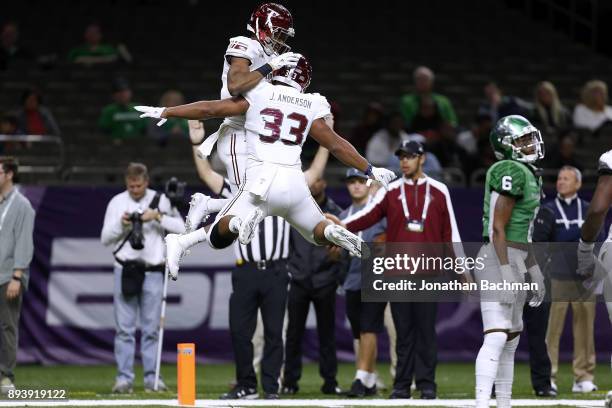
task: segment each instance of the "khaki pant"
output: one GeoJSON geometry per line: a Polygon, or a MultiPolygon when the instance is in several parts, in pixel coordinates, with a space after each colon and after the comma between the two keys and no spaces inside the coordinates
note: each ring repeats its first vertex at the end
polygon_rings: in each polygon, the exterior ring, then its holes
{"type": "MultiPolygon", "coordinates": [[[[556,301],[551,303],[546,342],[552,366],[551,378],[556,381],[559,359],[559,342],[562,333],[568,306],[572,305],[572,328],[574,345],[573,360],[573,368],[574,378],[576,382],[589,380],[593,382],[596,363],[594,340],[595,297],[585,301],[570,302],[556,301]]],[[[553,295],[561,293],[566,294],[574,292],[578,283],[573,281],[563,281],[552,279],[551,284],[551,290],[553,295]]]]}

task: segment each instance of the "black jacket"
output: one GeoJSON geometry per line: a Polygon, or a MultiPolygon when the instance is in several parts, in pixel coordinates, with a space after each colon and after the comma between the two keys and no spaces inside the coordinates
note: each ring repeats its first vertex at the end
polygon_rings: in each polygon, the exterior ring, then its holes
{"type": "MultiPolygon", "coordinates": [[[[323,287],[331,284],[340,282],[342,273],[346,268],[342,267],[343,263],[330,260],[327,255],[328,251],[326,246],[318,246],[309,242],[296,230],[292,227],[291,232],[291,243],[289,261],[288,267],[292,278],[292,284],[297,284],[303,287],[315,289],[323,287]]],[[[342,210],[331,198],[326,197],[324,203],[320,206],[323,212],[332,214],[338,216],[342,210]]]]}

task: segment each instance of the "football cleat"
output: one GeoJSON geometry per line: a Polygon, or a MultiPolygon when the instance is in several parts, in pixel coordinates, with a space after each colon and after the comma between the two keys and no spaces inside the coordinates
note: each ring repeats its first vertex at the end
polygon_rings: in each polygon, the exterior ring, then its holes
{"type": "Polygon", "coordinates": [[[325,228],[325,237],[331,242],[347,250],[352,256],[362,258],[369,258],[369,249],[362,239],[339,225],[333,224],[325,228]]]}
{"type": "Polygon", "coordinates": [[[181,259],[185,254],[185,250],[180,243],[178,234],[169,234],[165,237],[166,249],[166,271],[169,277],[173,280],[177,280],[180,263],[181,259]]]}
{"type": "Polygon", "coordinates": [[[211,198],[205,194],[199,193],[194,193],[191,198],[189,211],[186,218],[185,227],[187,233],[194,231],[201,223],[206,221],[209,216],[208,206],[208,202],[211,198]]]}
{"type": "Polygon", "coordinates": [[[240,243],[244,245],[250,243],[254,236],[254,232],[256,227],[265,217],[264,212],[259,208],[255,208],[242,222],[239,229],[238,234],[238,238],[240,243]]]}

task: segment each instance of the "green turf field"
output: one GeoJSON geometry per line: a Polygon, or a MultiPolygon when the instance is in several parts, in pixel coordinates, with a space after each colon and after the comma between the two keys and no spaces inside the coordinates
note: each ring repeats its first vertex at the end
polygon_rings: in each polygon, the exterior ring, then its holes
{"type": "MultiPolygon", "coordinates": [[[[53,366],[43,367],[35,365],[19,366],[16,371],[16,385],[22,389],[66,389],[70,399],[151,399],[176,398],[176,367],[172,365],[162,365],[162,371],[165,381],[174,392],[153,394],[143,392],[142,371],[140,367],[136,371],[137,378],[133,396],[114,396],[110,391],[114,381],[115,366],[53,366]]],[[[474,363],[445,363],[437,365],[438,398],[451,399],[473,398],[474,386],[474,363]]],[[[234,367],[230,364],[197,365],[197,399],[215,399],[228,390],[234,377],[234,367]]],[[[597,366],[596,379],[600,391],[587,395],[571,394],[572,377],[570,364],[565,364],[561,366],[558,384],[560,393],[559,398],[576,399],[596,399],[603,400],[607,391],[612,388],[612,377],[609,364],[601,363],[597,366]]],[[[295,396],[288,398],[329,398],[318,392],[322,382],[318,375],[318,367],[314,364],[305,364],[303,377],[300,383],[300,392],[295,396]]],[[[516,368],[513,394],[513,398],[533,398],[527,364],[518,364],[516,368]]],[[[350,364],[340,364],[338,378],[341,387],[345,389],[349,387],[354,374],[354,366],[350,364]]],[[[378,368],[386,384],[390,387],[391,381],[387,364],[381,364],[378,368]]],[[[380,392],[380,397],[387,397],[390,390],[380,392]]]]}

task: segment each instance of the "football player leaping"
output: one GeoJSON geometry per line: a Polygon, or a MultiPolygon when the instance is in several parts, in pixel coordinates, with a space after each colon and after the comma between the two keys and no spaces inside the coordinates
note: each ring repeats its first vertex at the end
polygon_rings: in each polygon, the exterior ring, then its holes
{"type": "MultiPolygon", "coordinates": [[[[539,306],[544,297],[544,281],[538,266],[528,248],[531,238],[532,224],[540,204],[541,192],[541,178],[535,174],[533,163],[543,157],[543,144],[540,133],[529,121],[520,116],[512,115],[500,119],[490,134],[490,140],[498,161],[488,171],[486,177],[483,224],[483,235],[485,243],[478,256],[485,258],[485,269],[476,272],[476,277],[480,282],[484,279],[511,282],[524,282],[524,272],[528,272],[539,288],[530,302],[530,306],[539,306]]],[[[476,408],[488,407],[494,381],[497,406],[503,408],[510,407],[515,353],[523,326],[522,313],[527,294],[523,291],[501,291],[481,296],[481,305],[484,333],[484,340],[476,361],[476,408]]]]}
{"type": "MultiPolygon", "coordinates": [[[[291,67],[296,66],[298,58],[294,53],[290,53],[285,40],[294,36],[293,19],[291,14],[284,6],[274,3],[263,3],[254,10],[247,25],[247,30],[253,34],[249,37],[239,36],[231,38],[224,57],[221,94],[222,99],[241,94],[253,88],[273,70],[286,66],[291,67]]],[[[227,117],[217,132],[209,137],[199,150],[203,156],[209,156],[216,142],[218,156],[224,164],[229,182],[229,196],[237,193],[240,184],[244,179],[246,156],[246,133],[244,127],[245,118],[243,114],[227,117]]],[[[187,234],[180,237],[172,233],[166,237],[167,251],[167,266],[174,271],[178,270],[179,261],[186,249],[206,239],[206,233],[204,229],[197,230],[198,225],[211,213],[218,212],[225,202],[212,200],[204,194],[196,193],[192,197],[186,223],[187,234]]]]}
{"type": "MultiPolygon", "coordinates": [[[[607,212],[612,204],[612,149],[600,156],[598,170],[599,175],[596,189],[591,202],[588,212],[581,230],[581,238],[578,249],[578,266],[577,273],[586,277],[592,277],[595,281],[604,279],[604,295],[610,320],[612,324],[612,226],[607,239],[601,248],[599,257],[600,265],[593,254],[594,242],[605,220],[607,212]]],[[[606,408],[612,408],[612,391],[609,391],[606,397],[606,408]]]]}
{"type": "Polygon", "coordinates": [[[261,82],[244,96],[215,101],[204,101],[168,108],[137,107],[147,117],[161,118],[176,117],[191,119],[202,119],[246,114],[246,121],[248,158],[245,179],[238,193],[220,212],[208,233],[208,243],[215,248],[223,248],[229,245],[238,237],[241,243],[246,244],[252,239],[254,228],[266,215],[276,215],[284,217],[308,240],[319,245],[334,244],[343,247],[356,256],[361,256],[362,241],[358,236],[327,220],[312,197],[303,176],[300,157],[303,143],[309,134],[343,163],[362,171],[385,186],[396,176],[391,170],[373,167],[356,151],[352,145],[333,131],[322,119],[330,114],[330,107],[326,99],[318,94],[303,93],[310,83],[312,72],[311,64],[301,56],[295,68],[283,68],[273,73],[273,83],[261,82]]]}

